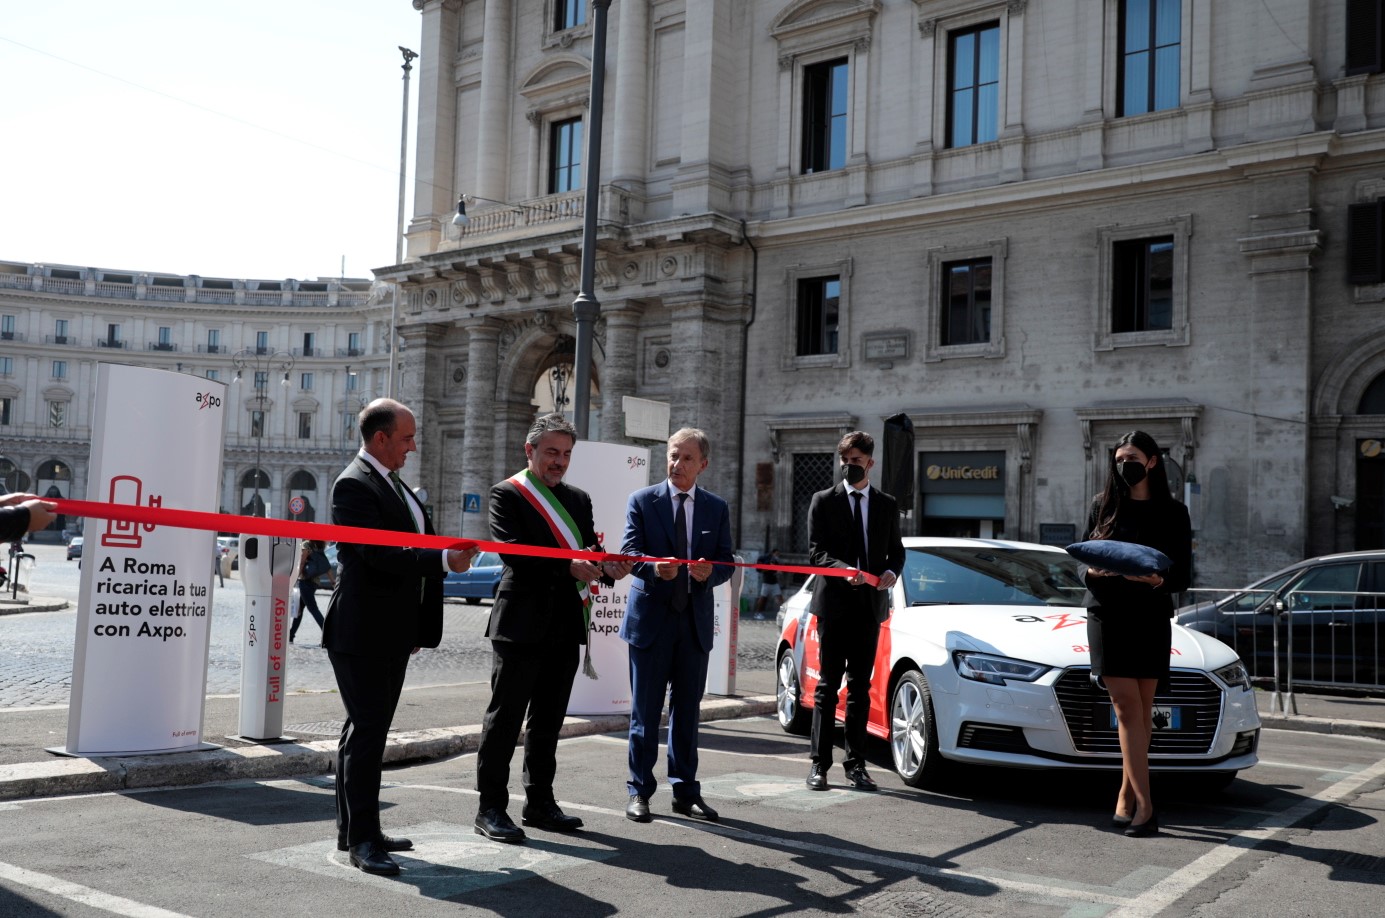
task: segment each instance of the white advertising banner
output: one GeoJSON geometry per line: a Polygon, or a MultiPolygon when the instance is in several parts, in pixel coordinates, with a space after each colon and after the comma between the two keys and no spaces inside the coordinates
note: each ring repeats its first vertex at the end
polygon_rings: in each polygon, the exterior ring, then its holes
{"type": "MultiPolygon", "coordinates": [[[[619,552],[624,533],[625,511],[630,493],[648,485],[650,453],[647,448],[590,441],[578,441],[564,480],[588,493],[592,498],[595,530],[607,552],[619,552]]],[[[627,644],[618,636],[625,611],[630,579],[618,581],[614,590],[603,587],[593,603],[589,636],[592,661],[599,678],[592,680],[578,671],[567,712],[573,715],[629,713],[631,703],[627,644]]]]}
{"type": "MultiPolygon", "coordinates": [[[[733,568],[732,578],[714,589],[715,603],[714,634],[713,647],[709,655],[706,692],[715,695],[728,696],[736,694],[736,665],[739,635],[739,605],[743,584],[745,568],[733,568]]],[[[738,555],[732,555],[736,563],[743,563],[745,559],[738,555]]]]}
{"type": "MultiPolygon", "coordinates": [[[[77,756],[181,751],[200,748],[211,618],[211,566],[215,533],[87,518],[85,528],[66,752],[77,756]]],[[[187,374],[119,365],[99,364],[87,499],[132,505],[216,512],[224,432],[225,385],[187,374]]]]}

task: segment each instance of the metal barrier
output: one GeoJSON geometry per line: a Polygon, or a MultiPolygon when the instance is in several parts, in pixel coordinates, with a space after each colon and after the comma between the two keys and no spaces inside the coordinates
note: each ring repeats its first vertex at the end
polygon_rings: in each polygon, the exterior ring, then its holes
{"type": "Polygon", "coordinates": [[[1183,593],[1184,604],[1178,610],[1178,620],[1193,630],[1212,635],[1235,649],[1255,683],[1267,683],[1272,687],[1271,711],[1298,714],[1294,694],[1296,686],[1385,692],[1384,644],[1385,593],[1338,590],[1237,590],[1193,589],[1183,593]]]}

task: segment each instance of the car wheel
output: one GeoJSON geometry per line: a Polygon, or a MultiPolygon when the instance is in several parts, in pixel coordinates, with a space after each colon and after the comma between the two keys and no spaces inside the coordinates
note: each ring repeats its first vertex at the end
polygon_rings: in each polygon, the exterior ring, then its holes
{"type": "Polygon", "coordinates": [[[465,600],[466,603],[472,605],[478,605],[481,601],[481,597],[466,597],[465,600]]]}
{"type": "Polygon", "coordinates": [[[902,780],[911,787],[923,787],[935,782],[943,768],[943,760],[939,751],[936,724],[929,686],[923,674],[915,669],[903,673],[896,685],[891,700],[891,718],[890,743],[894,768],[902,780]]]}
{"type": "Polygon", "coordinates": [[[800,705],[800,689],[792,649],[786,648],[780,656],[777,668],[776,691],[778,719],[782,729],[791,734],[804,735],[810,733],[811,721],[811,713],[800,705]]]}

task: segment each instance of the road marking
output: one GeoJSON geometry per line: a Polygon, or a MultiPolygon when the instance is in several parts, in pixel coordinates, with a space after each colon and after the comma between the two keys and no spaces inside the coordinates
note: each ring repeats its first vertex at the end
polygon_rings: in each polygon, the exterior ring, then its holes
{"type": "Polygon", "coordinates": [[[1176,902],[1193,889],[1227,867],[1242,856],[1285,833],[1288,829],[1318,810],[1338,802],[1385,775],[1385,758],[1368,768],[1342,780],[1318,794],[1303,801],[1280,814],[1266,819],[1263,825],[1228,838],[1224,843],[1186,866],[1177,870],[1121,907],[1109,913],[1108,918],[1139,918],[1156,915],[1176,902]]]}
{"type": "Polygon", "coordinates": [[[182,914],[98,891],[88,887],[5,863],[0,862],[0,879],[5,880],[111,913],[136,918],[189,918],[182,914]]]}

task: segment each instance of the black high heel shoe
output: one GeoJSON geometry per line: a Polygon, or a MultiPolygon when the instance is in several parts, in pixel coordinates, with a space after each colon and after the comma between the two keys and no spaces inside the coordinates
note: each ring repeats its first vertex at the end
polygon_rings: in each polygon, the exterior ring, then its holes
{"type": "Polygon", "coordinates": [[[1158,834],[1159,830],[1158,816],[1156,811],[1145,822],[1137,824],[1133,823],[1126,828],[1124,832],[1125,836],[1135,838],[1149,837],[1158,834]]]}
{"type": "Polygon", "coordinates": [[[1113,827],[1120,828],[1125,828],[1131,825],[1133,821],[1133,816],[1122,816],[1117,814],[1112,817],[1111,823],[1113,827]]]}

